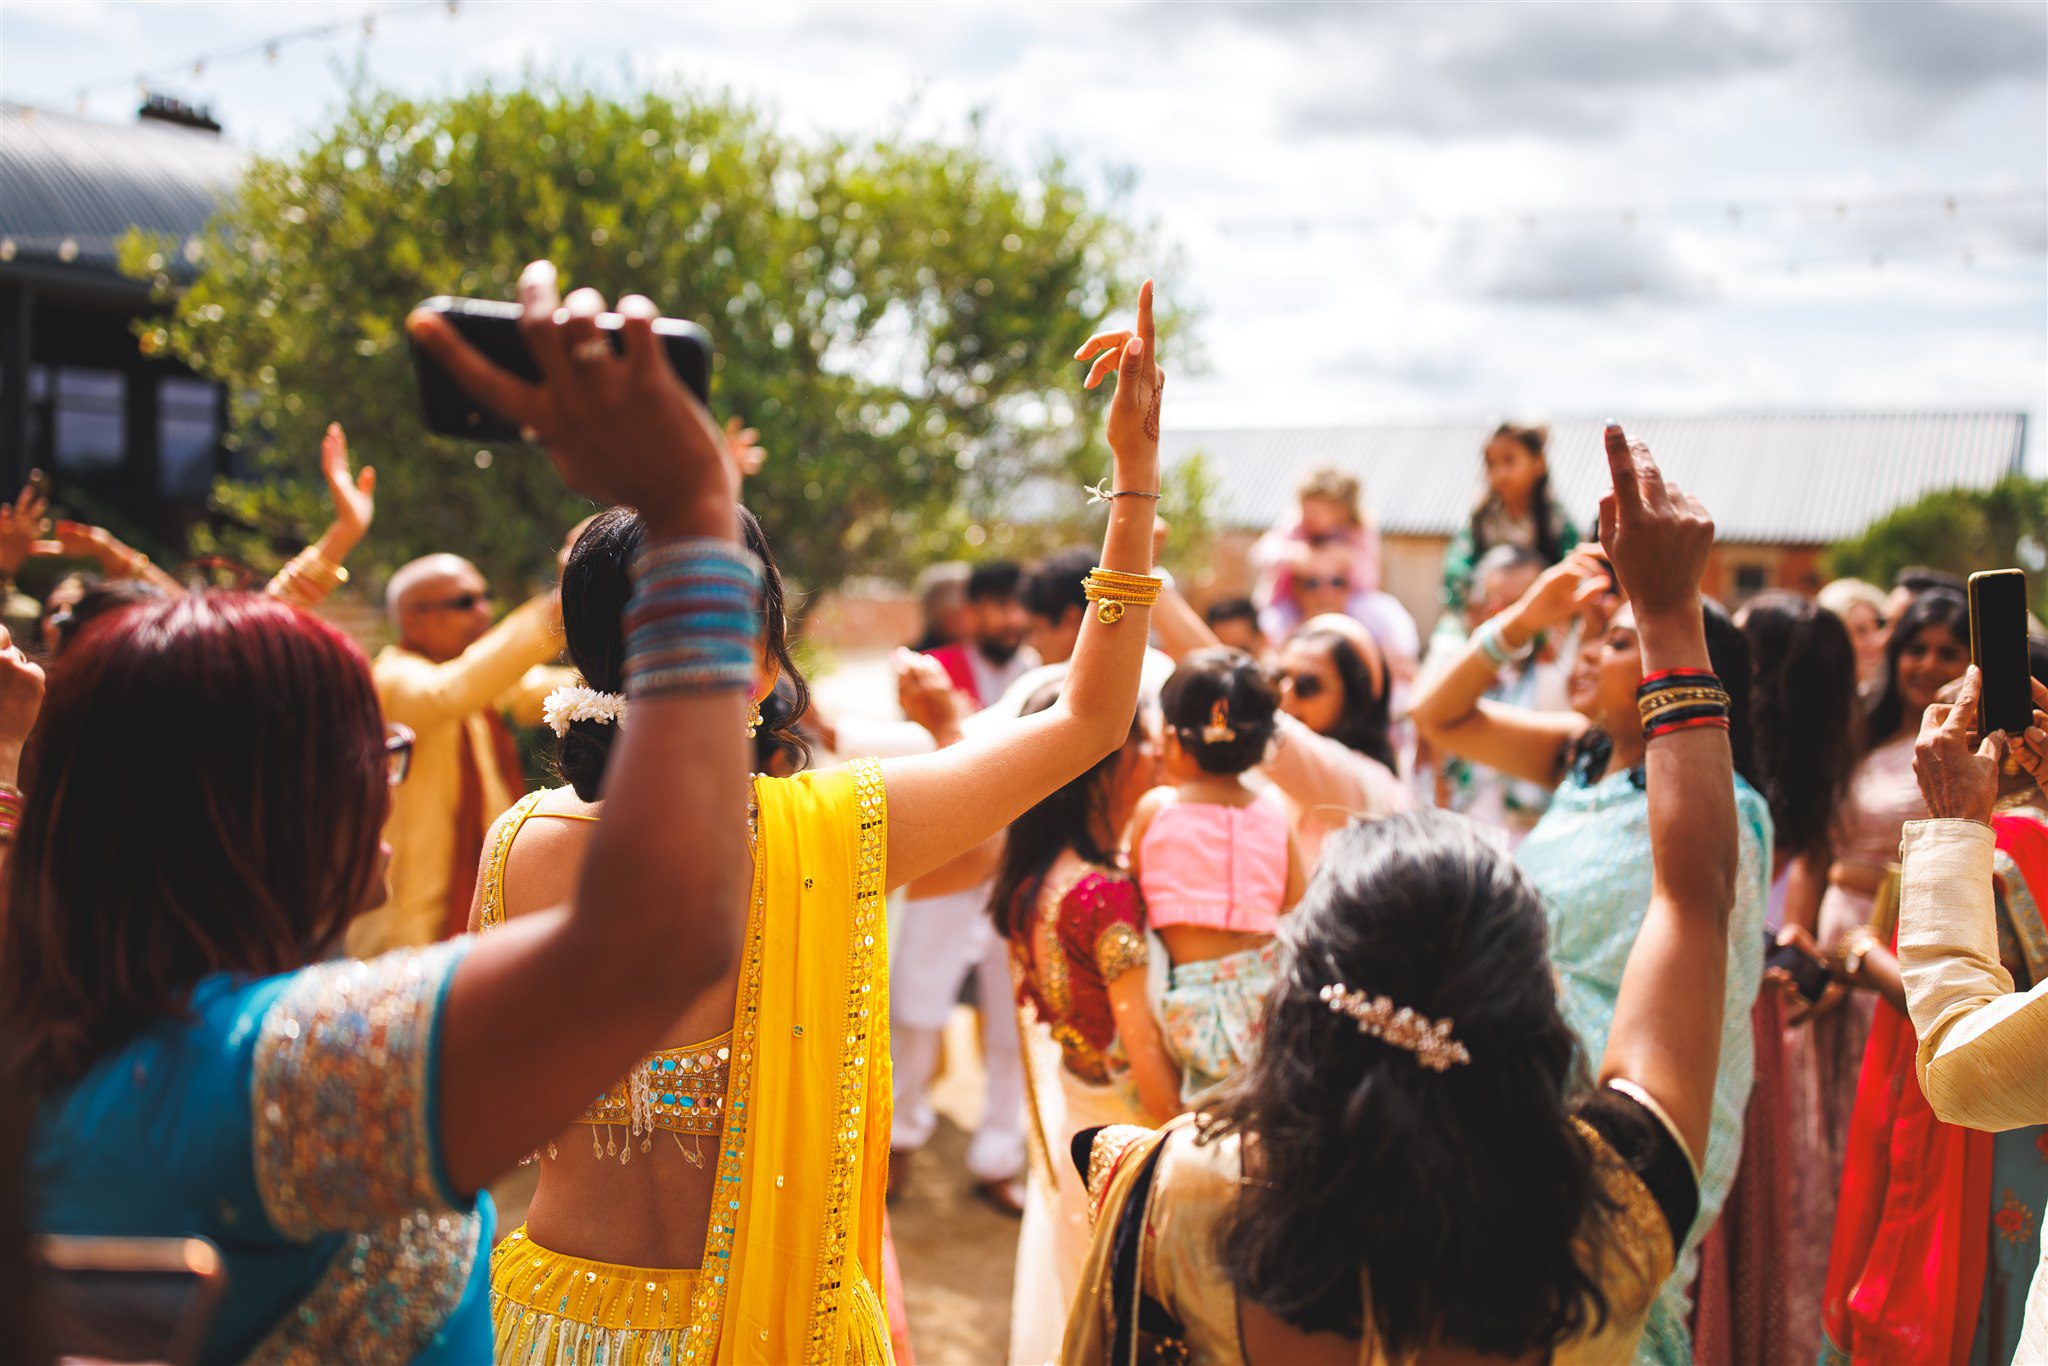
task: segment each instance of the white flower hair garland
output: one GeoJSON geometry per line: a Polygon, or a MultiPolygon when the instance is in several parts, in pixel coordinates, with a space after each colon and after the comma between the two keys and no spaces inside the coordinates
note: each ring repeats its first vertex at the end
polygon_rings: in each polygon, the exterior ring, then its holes
{"type": "Polygon", "coordinates": [[[601,724],[625,725],[627,698],[623,695],[598,691],[579,683],[555,688],[544,700],[543,719],[558,737],[565,735],[575,721],[591,721],[601,724]]]}

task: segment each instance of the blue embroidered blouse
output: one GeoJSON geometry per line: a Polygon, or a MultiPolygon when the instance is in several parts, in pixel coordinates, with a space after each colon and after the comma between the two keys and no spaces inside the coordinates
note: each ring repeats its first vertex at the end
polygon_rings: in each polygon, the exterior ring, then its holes
{"type": "MultiPolygon", "coordinates": [[[[1606,1045],[1624,967],[1648,908],[1652,882],[1647,795],[1628,771],[1594,781],[1571,776],[1558,789],[1548,810],[1517,851],[1517,862],[1541,895],[1549,922],[1552,961],[1558,974],[1562,1012],[1581,1040],[1590,1065],[1597,1067],[1606,1045]]],[[[1637,1360],[1690,1366],[1686,1294],[1697,1269],[1697,1248],[1727,1198],[1740,1159],[1744,1119],[1754,1073],[1752,1011],[1763,973],[1762,939],[1772,863],[1773,830],[1767,803],[1746,781],[1736,778],[1739,861],[1736,902],[1729,923],[1723,1024],[1708,1149],[1701,1164],[1698,1218],[1650,1319],[1637,1360]]]]}
{"type": "Polygon", "coordinates": [[[435,1081],[440,1006],[464,940],[362,962],[338,960],[258,982],[216,975],[198,984],[185,1017],[160,1022],[98,1061],[81,1079],[45,1098],[36,1115],[31,1154],[42,1229],[84,1235],[203,1236],[219,1246],[228,1270],[227,1293],[204,1348],[205,1359],[484,1361],[491,1355],[487,1263],[495,1214],[487,1193],[465,1199],[450,1190],[440,1166],[435,1081]]]}

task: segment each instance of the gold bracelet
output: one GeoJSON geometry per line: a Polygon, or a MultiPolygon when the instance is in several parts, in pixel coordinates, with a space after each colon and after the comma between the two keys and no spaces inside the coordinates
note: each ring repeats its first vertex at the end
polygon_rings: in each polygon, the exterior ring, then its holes
{"type": "Polygon", "coordinates": [[[1129,607],[1148,607],[1156,603],[1163,587],[1163,579],[1153,576],[1133,575],[1098,567],[1091,571],[1084,583],[1084,598],[1096,605],[1096,619],[1103,624],[1112,625],[1122,620],[1129,607]]]}
{"type": "Polygon", "coordinates": [[[1844,974],[1853,978],[1861,973],[1864,960],[1871,951],[1886,945],[1869,925],[1860,925],[1851,931],[1840,948],[1839,957],[1844,974]]]}

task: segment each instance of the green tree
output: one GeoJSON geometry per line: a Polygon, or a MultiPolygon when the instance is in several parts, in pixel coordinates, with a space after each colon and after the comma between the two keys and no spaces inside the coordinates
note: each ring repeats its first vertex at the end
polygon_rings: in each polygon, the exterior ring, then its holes
{"type": "Polygon", "coordinates": [[[1856,576],[1884,586],[1904,567],[1922,565],[1965,575],[1980,569],[2020,567],[2028,571],[2036,613],[2048,606],[2047,584],[2041,574],[2048,545],[2048,482],[2015,475],[1985,489],[1959,489],[1933,493],[1877,521],[1856,538],[1839,543],[1829,553],[1830,572],[1837,576],[1856,576]]]}
{"type": "MultiPolygon", "coordinates": [[[[624,97],[556,83],[420,101],[381,89],[357,93],[332,127],[297,153],[254,161],[166,323],[145,325],[144,346],[164,346],[234,395],[231,441],[246,453],[251,478],[216,489],[228,550],[262,565],[293,545],[321,515],[310,455],[327,420],[342,420],[358,457],[380,467],[378,525],[358,557],[373,576],[421,552],[456,549],[505,586],[549,573],[560,534],[589,509],[563,491],[539,452],[516,445],[490,451],[423,432],[401,319],[413,304],[434,293],[508,298],[523,262],[546,255],[560,266],[566,287],[590,283],[612,297],[636,290],[710,328],[716,348],[712,408],[759,428],[769,463],[749,493],[793,579],[817,589],[856,571],[895,571],[958,550],[968,527],[1009,517],[1006,492],[1050,471],[1089,481],[1109,469],[1099,421],[1107,390],[1084,395],[1072,350],[1116,309],[1129,309],[1154,254],[1151,235],[1121,218],[1123,188],[1091,200],[1075,170],[1054,156],[1024,175],[992,155],[973,126],[962,140],[798,140],[735,99],[676,89],[624,97]]],[[[131,240],[126,265],[172,291],[164,249],[131,240]]]]}

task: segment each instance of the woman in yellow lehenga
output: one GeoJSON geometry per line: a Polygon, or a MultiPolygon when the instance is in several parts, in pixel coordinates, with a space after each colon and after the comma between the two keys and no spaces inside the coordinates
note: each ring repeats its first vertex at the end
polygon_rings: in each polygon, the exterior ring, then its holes
{"type": "MultiPolygon", "coordinates": [[[[977,845],[1123,742],[1134,707],[1155,580],[1150,575],[1160,393],[1149,284],[1140,293],[1136,331],[1101,333],[1082,348],[1091,386],[1116,373],[1107,431],[1116,469],[1102,566],[1091,579],[1096,609],[1081,635],[1060,704],[932,755],[754,782],[752,906],[742,959],[729,996],[714,992],[682,1013],[666,1046],[596,1101],[575,1129],[547,1145],[527,1221],[494,1252],[492,1308],[498,1360],[526,1362],[880,1362],[891,1358],[879,1288],[890,1105],[885,893],[977,845]]],[[[473,921],[485,930],[558,906],[575,880],[592,821],[661,825],[666,812],[603,808],[598,799],[610,737],[626,723],[620,666],[636,622],[622,619],[641,536],[637,517],[622,508],[598,517],[573,550],[563,581],[565,632],[584,685],[550,699],[568,788],[532,794],[500,819],[487,845],[473,921]]],[[[804,694],[785,647],[781,586],[757,522],[744,516],[747,545],[764,562],[762,699],[785,672],[804,694]]],[[[569,296],[571,314],[600,307],[590,290],[569,296]]]]}

